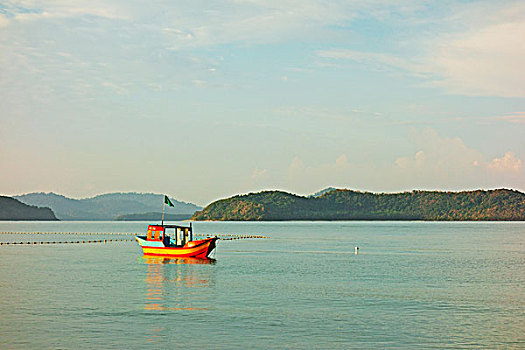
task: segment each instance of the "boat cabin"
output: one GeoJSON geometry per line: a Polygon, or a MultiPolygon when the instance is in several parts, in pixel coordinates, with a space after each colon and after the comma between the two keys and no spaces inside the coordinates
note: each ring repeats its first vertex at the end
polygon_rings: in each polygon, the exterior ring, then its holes
{"type": "Polygon", "coordinates": [[[162,242],[165,247],[174,246],[183,246],[187,243],[193,240],[192,226],[191,222],[189,227],[184,226],[172,225],[149,225],[147,232],[146,241],[153,242],[162,242]]]}

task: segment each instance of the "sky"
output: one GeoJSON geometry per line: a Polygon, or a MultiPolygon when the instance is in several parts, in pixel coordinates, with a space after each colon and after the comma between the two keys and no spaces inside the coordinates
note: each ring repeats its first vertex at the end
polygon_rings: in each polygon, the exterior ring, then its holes
{"type": "Polygon", "coordinates": [[[201,205],[235,194],[277,189],[305,195],[330,186],[373,192],[396,192],[410,190],[460,190],[510,188],[525,191],[525,1],[406,0],[328,1],[313,0],[287,1],[232,0],[228,1],[136,1],[130,0],[0,1],[0,194],[13,195],[31,192],[54,192],[78,199],[108,192],[156,192],[201,205]]]}

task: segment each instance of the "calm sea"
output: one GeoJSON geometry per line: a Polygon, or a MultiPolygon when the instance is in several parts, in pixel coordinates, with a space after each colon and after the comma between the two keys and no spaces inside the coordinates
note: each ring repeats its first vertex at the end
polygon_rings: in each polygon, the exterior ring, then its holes
{"type": "MultiPolygon", "coordinates": [[[[525,223],[350,222],[296,222],[242,223],[197,222],[193,225],[197,233],[264,235],[272,238],[219,242],[214,263],[205,264],[193,261],[144,258],[136,242],[114,242],[103,244],[0,246],[0,348],[5,349],[145,349],[192,348],[227,349],[244,348],[283,349],[439,348],[525,348],[525,223]],[[360,249],[358,255],[354,254],[356,244],[360,249]]],[[[145,232],[146,223],[112,222],[1,222],[0,231],[108,232],[97,236],[1,234],[0,241],[69,240],[131,238],[126,236],[112,236],[111,232],[145,232]]]]}

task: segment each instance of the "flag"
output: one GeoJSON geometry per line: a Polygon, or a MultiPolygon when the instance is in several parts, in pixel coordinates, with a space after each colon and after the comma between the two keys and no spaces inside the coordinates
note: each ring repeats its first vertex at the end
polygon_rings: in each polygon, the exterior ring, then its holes
{"type": "Polygon", "coordinates": [[[173,203],[172,203],[168,197],[168,196],[165,195],[164,198],[165,196],[164,201],[164,203],[169,205],[170,207],[174,207],[173,203]]]}

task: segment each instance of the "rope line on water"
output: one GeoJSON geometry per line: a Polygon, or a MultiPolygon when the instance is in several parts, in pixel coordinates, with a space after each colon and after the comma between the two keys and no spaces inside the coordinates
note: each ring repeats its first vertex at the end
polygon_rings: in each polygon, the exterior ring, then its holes
{"type": "Polygon", "coordinates": [[[4,232],[0,232],[0,234],[54,234],[75,235],[139,235],[139,233],[131,233],[109,232],[54,232],[36,231],[32,232],[22,231],[2,231],[4,232]]]}
{"type": "MultiPolygon", "coordinates": [[[[136,236],[142,234],[136,233],[108,232],[53,232],[37,231],[33,232],[15,231],[3,231],[5,232],[0,232],[0,234],[38,234],[61,235],[131,235],[136,236]]],[[[195,237],[212,237],[216,236],[220,238],[223,237],[224,240],[242,239],[252,239],[256,238],[265,239],[270,237],[259,235],[253,235],[231,234],[194,234],[195,237]]]]}
{"type": "MultiPolygon", "coordinates": [[[[102,240],[92,240],[72,241],[74,240],[68,241],[36,241],[14,242],[0,242],[0,245],[33,245],[56,244],[81,244],[96,243],[119,242],[133,242],[135,239],[106,239],[102,240]]],[[[247,236],[243,237],[239,237],[221,238],[221,240],[235,240],[255,238],[268,238],[261,236],[247,236]]]]}
{"type": "Polygon", "coordinates": [[[223,240],[232,240],[249,239],[266,238],[269,238],[267,237],[262,237],[252,236],[248,236],[246,237],[238,237],[222,238],[219,239],[223,240]]]}
{"type": "Polygon", "coordinates": [[[78,244],[97,243],[120,242],[131,242],[135,240],[133,239],[106,239],[104,240],[94,240],[72,241],[37,241],[15,242],[0,242],[0,245],[33,245],[54,244],[78,244]]]}
{"type": "Polygon", "coordinates": [[[193,235],[196,237],[203,237],[210,238],[216,236],[218,237],[222,240],[229,240],[248,239],[266,239],[270,238],[270,237],[258,235],[211,235],[213,236],[207,235],[193,235]],[[223,238],[220,237],[225,237],[223,238]]]}

